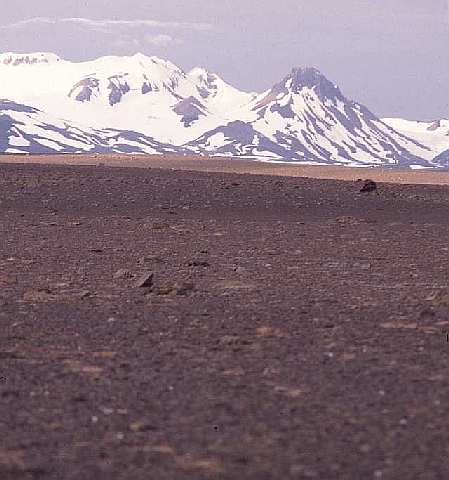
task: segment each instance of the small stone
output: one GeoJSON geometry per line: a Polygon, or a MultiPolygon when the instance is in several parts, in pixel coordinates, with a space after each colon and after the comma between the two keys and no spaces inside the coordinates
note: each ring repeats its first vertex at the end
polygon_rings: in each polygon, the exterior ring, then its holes
{"type": "Polygon", "coordinates": [[[190,283],[182,283],[184,284],[176,285],[175,288],[176,294],[180,296],[186,296],[194,290],[194,285],[190,283]]]}
{"type": "Polygon", "coordinates": [[[176,292],[175,288],[171,286],[165,286],[167,287],[163,287],[157,288],[154,292],[155,294],[159,296],[164,296],[169,295],[176,292]]]}
{"type": "Polygon", "coordinates": [[[365,180],[363,185],[360,190],[360,192],[365,193],[372,192],[377,190],[377,183],[372,180],[369,179],[365,180]]]}
{"type": "Polygon", "coordinates": [[[13,276],[5,275],[0,275],[0,287],[6,286],[13,285],[17,283],[17,278],[13,276]]]}
{"type": "Polygon", "coordinates": [[[371,450],[371,446],[367,444],[362,444],[364,445],[361,445],[359,449],[361,453],[369,453],[371,450]]]}
{"type": "Polygon", "coordinates": [[[219,343],[225,345],[236,345],[240,343],[240,337],[237,335],[225,335],[219,339],[219,343]]]}
{"type": "Polygon", "coordinates": [[[130,279],[134,277],[134,276],[131,271],[125,269],[121,269],[116,272],[115,273],[113,277],[115,279],[130,279]]]}
{"type": "Polygon", "coordinates": [[[29,290],[24,293],[23,298],[25,301],[32,302],[44,302],[53,300],[55,297],[53,293],[50,289],[46,288],[39,288],[36,290],[29,290]]]}
{"type": "Polygon", "coordinates": [[[157,256],[143,256],[145,257],[141,257],[138,261],[139,264],[152,263],[163,263],[164,261],[164,260],[157,256]]]}
{"type": "Polygon", "coordinates": [[[244,267],[238,266],[239,267],[235,267],[234,270],[237,274],[242,274],[246,272],[246,269],[244,267]]]}
{"type": "Polygon", "coordinates": [[[207,262],[205,261],[201,261],[195,260],[190,262],[189,262],[188,266],[193,267],[208,267],[211,265],[207,262]]]}
{"type": "Polygon", "coordinates": [[[104,407],[100,407],[101,412],[105,415],[110,415],[114,413],[114,410],[109,408],[104,407]]]}
{"type": "Polygon", "coordinates": [[[153,272],[147,272],[142,275],[136,280],[135,285],[136,288],[151,288],[153,285],[153,280],[154,276],[153,272]]]}
{"type": "Polygon", "coordinates": [[[131,431],[136,433],[141,432],[152,431],[157,430],[157,427],[147,422],[143,421],[137,421],[130,424],[129,427],[131,431]]]}

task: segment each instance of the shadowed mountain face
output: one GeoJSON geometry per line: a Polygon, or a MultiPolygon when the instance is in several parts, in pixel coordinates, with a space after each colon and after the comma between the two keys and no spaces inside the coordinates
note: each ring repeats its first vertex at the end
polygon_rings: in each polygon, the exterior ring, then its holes
{"type": "Polygon", "coordinates": [[[445,167],[449,166],[449,150],[446,150],[436,157],[435,156],[434,162],[436,165],[445,166],[445,167]]]}
{"type": "MultiPolygon", "coordinates": [[[[110,148],[110,139],[104,132],[121,132],[120,148],[125,151],[162,153],[166,151],[188,151],[210,155],[247,156],[276,160],[327,164],[425,166],[438,164],[444,157],[438,157],[431,163],[437,152],[384,123],[366,107],[345,97],[340,88],[315,68],[295,68],[279,82],[261,95],[241,92],[224,82],[220,77],[201,68],[196,68],[187,73],[168,61],[139,54],[129,57],[105,57],[89,62],[76,64],[64,61],[53,55],[40,53],[27,55],[0,54],[0,75],[6,98],[15,101],[15,109],[28,109],[28,95],[37,110],[19,118],[11,115],[12,105],[1,107],[12,123],[22,124],[22,136],[12,134],[3,140],[3,149],[33,151],[35,143],[28,137],[33,129],[26,124],[46,115],[52,119],[45,124],[83,130],[82,144],[71,143],[69,148],[81,151],[110,148]],[[28,92],[28,83],[23,82],[23,75],[33,76],[33,91],[28,92]],[[127,132],[134,132],[132,141],[127,132]],[[9,144],[12,136],[14,145],[9,144]],[[36,95],[42,89],[42,96],[36,95]]],[[[43,132],[36,140],[52,151],[65,151],[69,144],[59,143],[43,132]]]]}
{"type": "Polygon", "coordinates": [[[207,114],[206,108],[195,98],[191,96],[179,102],[172,110],[180,116],[181,116],[185,127],[189,127],[191,125],[201,117],[207,114]]]}
{"type": "Polygon", "coordinates": [[[24,105],[5,99],[0,99],[0,111],[7,110],[12,112],[27,113],[38,113],[39,111],[38,109],[24,105]]]}

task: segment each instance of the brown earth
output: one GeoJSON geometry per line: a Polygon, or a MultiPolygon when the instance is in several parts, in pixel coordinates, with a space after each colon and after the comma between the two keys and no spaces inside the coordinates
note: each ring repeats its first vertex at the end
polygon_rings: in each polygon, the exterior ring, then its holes
{"type": "Polygon", "coordinates": [[[369,178],[374,180],[388,183],[449,185],[449,170],[421,170],[356,167],[328,166],[316,166],[281,163],[270,163],[234,158],[169,155],[64,155],[44,156],[0,155],[0,163],[28,163],[82,165],[98,165],[120,167],[158,168],[193,171],[268,175],[345,180],[353,180],[369,178]]]}
{"type": "Polygon", "coordinates": [[[0,175],[0,479],[90,480],[267,479],[449,479],[449,388],[447,331],[449,327],[449,186],[380,184],[378,193],[360,194],[358,182],[271,176],[108,167],[1,164],[0,175]]]}

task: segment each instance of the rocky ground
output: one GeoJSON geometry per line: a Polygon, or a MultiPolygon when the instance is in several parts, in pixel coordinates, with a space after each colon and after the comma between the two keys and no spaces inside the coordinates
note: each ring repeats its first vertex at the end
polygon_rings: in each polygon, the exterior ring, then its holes
{"type": "Polygon", "coordinates": [[[291,479],[448,479],[449,470],[449,345],[446,334],[449,329],[449,186],[380,185],[378,192],[359,194],[360,183],[298,178],[126,168],[2,164],[0,170],[0,479],[33,479],[66,480],[291,479]]]}
{"type": "Polygon", "coordinates": [[[355,181],[360,178],[368,177],[380,182],[388,183],[411,184],[449,185],[449,168],[412,170],[408,168],[364,167],[350,167],[338,165],[310,165],[288,162],[266,162],[240,158],[220,157],[206,157],[195,155],[134,155],[112,154],[104,155],[94,154],[34,155],[0,154],[0,163],[38,163],[42,164],[127,167],[154,168],[222,173],[257,174],[264,175],[326,179],[348,180],[355,181]]]}

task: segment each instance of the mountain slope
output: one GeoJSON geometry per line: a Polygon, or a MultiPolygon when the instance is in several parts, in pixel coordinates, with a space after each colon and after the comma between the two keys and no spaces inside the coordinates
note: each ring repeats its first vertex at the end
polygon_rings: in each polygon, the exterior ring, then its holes
{"type": "Polygon", "coordinates": [[[432,163],[437,166],[445,167],[449,167],[449,149],[444,151],[438,155],[434,158],[432,163]]]}
{"type": "Polygon", "coordinates": [[[449,120],[443,119],[430,122],[411,121],[398,118],[386,118],[381,120],[397,131],[409,137],[430,148],[434,156],[438,155],[448,148],[449,150],[449,120]]]}
{"type": "Polygon", "coordinates": [[[319,71],[313,68],[293,69],[290,74],[268,91],[254,99],[247,107],[239,112],[243,132],[238,132],[238,125],[234,122],[208,132],[187,145],[198,152],[212,152],[215,148],[220,153],[234,154],[235,151],[242,151],[247,155],[258,156],[262,150],[266,156],[287,160],[317,163],[370,164],[415,165],[427,165],[425,158],[432,158],[432,152],[424,145],[397,132],[374,116],[366,107],[345,98],[338,87],[325,78],[319,71]],[[251,125],[252,131],[248,130],[247,125],[251,125]]]}
{"type": "Polygon", "coordinates": [[[131,131],[119,131],[111,129],[101,130],[87,129],[53,117],[35,108],[7,100],[0,100],[0,152],[9,153],[26,153],[41,154],[64,153],[81,153],[85,152],[106,153],[118,152],[123,153],[175,153],[182,150],[158,142],[151,138],[139,133],[131,131]]]}
{"type": "Polygon", "coordinates": [[[188,74],[167,60],[138,54],[128,57],[102,57],[92,61],[76,63],[65,61],[52,54],[42,58],[42,54],[2,54],[0,58],[0,77],[2,81],[2,96],[21,103],[34,106],[57,117],[62,117],[82,125],[100,129],[109,128],[140,131],[164,143],[180,145],[227,121],[230,117],[227,113],[249,101],[255,96],[236,90],[218,77],[201,69],[194,69],[188,74]]]}
{"type": "Polygon", "coordinates": [[[231,156],[240,156],[275,159],[280,160],[285,159],[288,154],[284,148],[256,130],[251,123],[246,123],[240,120],[236,120],[206,133],[196,140],[187,144],[186,147],[195,153],[205,153],[210,155],[231,156]]]}

